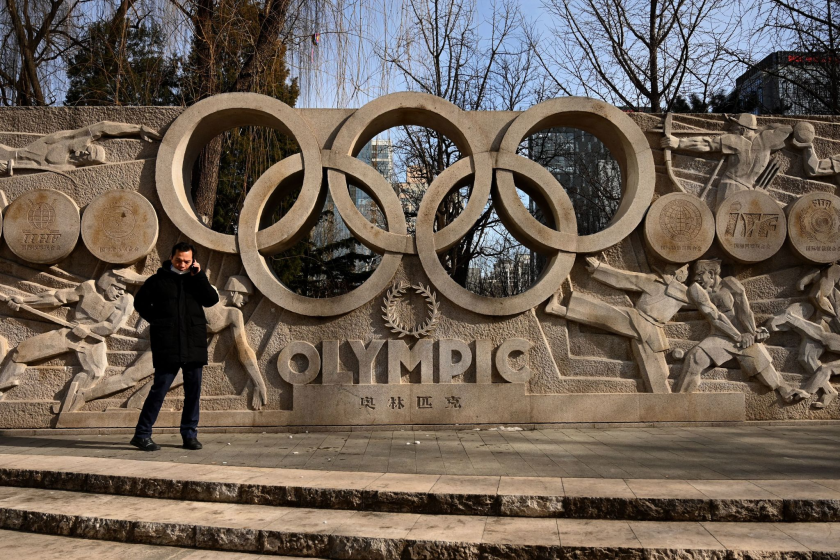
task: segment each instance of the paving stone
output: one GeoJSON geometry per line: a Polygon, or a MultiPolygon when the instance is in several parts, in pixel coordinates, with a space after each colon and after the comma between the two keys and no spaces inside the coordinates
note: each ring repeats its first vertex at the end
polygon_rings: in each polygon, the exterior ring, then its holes
{"type": "Polygon", "coordinates": [[[727,549],[747,551],[753,550],[774,551],[808,551],[807,547],[798,541],[785,534],[782,530],[773,524],[755,523],[702,523],[704,528],[727,549]]]}
{"type": "Polygon", "coordinates": [[[640,542],[631,528],[628,522],[622,521],[588,520],[572,519],[556,519],[561,545],[565,547],[590,547],[601,548],[624,547],[629,548],[642,546],[640,542]]]}
{"type": "Polygon", "coordinates": [[[840,552],[840,523],[779,523],[774,525],[779,530],[797,541],[812,550],[817,550],[825,552],[840,552]]]}
{"type": "Polygon", "coordinates": [[[725,548],[701,523],[687,522],[638,522],[630,521],[629,526],[644,548],[703,549],[721,550],[725,548]]]}
{"type": "Polygon", "coordinates": [[[560,546],[560,539],[556,521],[551,519],[498,518],[494,517],[487,520],[483,535],[483,542],[497,544],[515,544],[533,546],[560,546]]]}

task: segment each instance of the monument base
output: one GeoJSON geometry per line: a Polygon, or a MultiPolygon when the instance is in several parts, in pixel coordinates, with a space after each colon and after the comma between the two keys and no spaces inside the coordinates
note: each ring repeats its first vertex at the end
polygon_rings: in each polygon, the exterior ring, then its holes
{"type": "MultiPolygon", "coordinates": [[[[524,384],[498,384],[488,385],[460,384],[442,385],[405,384],[401,385],[308,385],[295,388],[294,411],[202,411],[200,425],[206,427],[333,426],[418,425],[527,424],[611,422],[616,423],[663,422],[740,422],[746,420],[745,395],[741,393],[652,394],[642,393],[610,394],[526,394],[524,384]]],[[[56,428],[90,428],[135,427],[140,410],[111,410],[103,412],[83,412],[61,413],[56,428]]],[[[180,411],[161,411],[155,427],[177,427],[180,422],[180,411]]]]}

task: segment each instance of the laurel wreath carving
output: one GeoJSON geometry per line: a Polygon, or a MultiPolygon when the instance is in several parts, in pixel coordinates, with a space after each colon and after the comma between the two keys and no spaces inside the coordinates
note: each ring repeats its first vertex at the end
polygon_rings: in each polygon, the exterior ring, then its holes
{"type": "Polygon", "coordinates": [[[424,287],[421,283],[414,285],[402,281],[388,289],[384,301],[385,305],[381,308],[384,313],[382,317],[385,321],[386,326],[394,333],[398,334],[400,338],[407,336],[412,336],[419,339],[432,333],[437,327],[440,317],[439,304],[434,293],[429,286],[424,287]],[[429,314],[426,320],[412,328],[401,323],[397,315],[397,304],[409,289],[413,289],[418,294],[423,296],[426,302],[429,314]]]}

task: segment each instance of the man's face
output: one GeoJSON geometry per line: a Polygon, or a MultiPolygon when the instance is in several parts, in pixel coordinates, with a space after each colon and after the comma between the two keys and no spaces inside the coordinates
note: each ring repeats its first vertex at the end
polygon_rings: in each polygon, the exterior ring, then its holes
{"type": "Polygon", "coordinates": [[[172,256],[171,260],[172,266],[176,269],[180,271],[185,271],[192,265],[193,259],[192,251],[185,251],[183,252],[177,252],[172,256]]]}
{"type": "Polygon", "coordinates": [[[705,270],[698,271],[695,275],[695,282],[704,288],[708,289],[714,286],[716,282],[718,275],[718,271],[714,269],[703,269],[705,270]]]}
{"type": "Polygon", "coordinates": [[[230,300],[233,306],[240,308],[244,307],[248,301],[248,294],[241,292],[232,292],[232,296],[230,300]]]}
{"type": "Polygon", "coordinates": [[[126,288],[127,287],[121,284],[115,283],[109,286],[106,290],[105,294],[105,298],[110,301],[115,301],[124,295],[126,288]]]}

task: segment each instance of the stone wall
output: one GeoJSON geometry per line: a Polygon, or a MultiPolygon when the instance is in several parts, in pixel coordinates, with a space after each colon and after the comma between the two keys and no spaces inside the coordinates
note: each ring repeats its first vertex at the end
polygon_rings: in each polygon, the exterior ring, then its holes
{"type": "MultiPolygon", "coordinates": [[[[0,301],[0,428],[95,427],[134,426],[152,372],[146,326],[131,305],[131,293],[166,260],[175,241],[191,240],[223,301],[208,312],[209,357],[202,393],[202,426],[239,426],[772,420],[840,418],[832,377],[840,365],[840,266],[840,200],[834,195],[840,171],[840,120],[828,118],[625,114],[604,103],[582,98],[555,99],[523,112],[463,112],[437,98],[416,94],[387,95],[358,110],[297,110],[256,94],[215,96],[190,108],[0,108],[0,187],[6,198],[0,256],[0,301]],[[199,149],[222,129],[248,124],[276,127],[294,135],[303,152],[271,167],[248,193],[236,237],[211,232],[196,219],[183,185],[199,149]],[[289,291],[269,272],[262,255],[285,249],[320,208],[327,188],[350,231],[385,257],[369,281],[346,296],[312,301],[289,291]],[[572,126],[592,132],[605,143],[622,168],[624,199],[615,220],[604,232],[579,237],[569,196],[548,172],[514,153],[520,141],[532,132],[555,126],[572,126]],[[445,275],[434,254],[459,240],[489,198],[521,242],[550,258],[545,275],[525,294],[494,300],[466,292],[445,275]],[[424,124],[448,134],[467,157],[435,179],[419,209],[416,239],[407,235],[401,207],[388,182],[352,155],[375,133],[398,124],[424,124]],[[467,179],[473,181],[473,195],[461,218],[440,232],[431,230],[437,204],[449,190],[467,179]],[[387,233],[366,222],[347,195],[347,177],[367,187],[389,220],[387,233]],[[302,184],[296,206],[277,224],[258,231],[262,210],[274,191],[302,184]],[[514,186],[542,195],[558,228],[542,227],[520,204],[514,186]],[[66,194],[79,209],[49,214],[58,193],[66,194]],[[53,245],[70,237],[74,227],[82,232],[66,257],[53,245]],[[404,307],[413,293],[415,325],[404,307]]],[[[158,425],[178,425],[182,391],[175,387],[167,398],[158,425]]]]}

